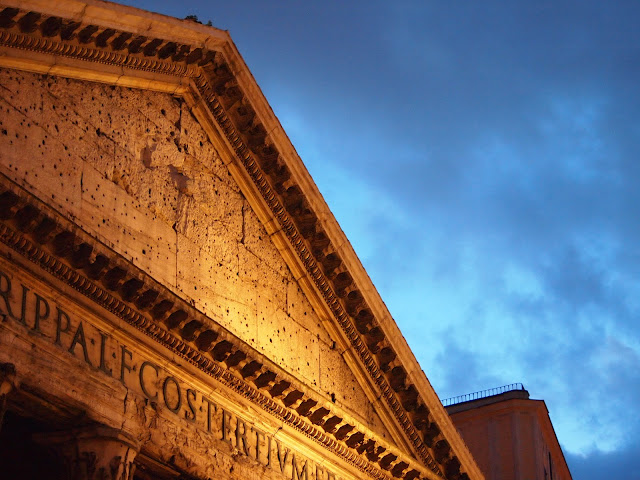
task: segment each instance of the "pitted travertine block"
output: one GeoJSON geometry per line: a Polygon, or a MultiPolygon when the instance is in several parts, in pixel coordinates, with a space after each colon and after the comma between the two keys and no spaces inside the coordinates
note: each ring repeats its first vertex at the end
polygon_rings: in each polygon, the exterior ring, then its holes
{"type": "Polygon", "coordinates": [[[232,181],[231,176],[227,170],[221,168],[222,162],[217,152],[211,143],[205,132],[191,113],[188,107],[185,103],[181,103],[180,132],[180,137],[187,148],[186,153],[196,159],[202,166],[205,169],[213,175],[214,179],[225,185],[237,193],[241,193],[239,187],[232,181]],[[215,175],[221,175],[220,179],[215,175]]]}
{"type": "Polygon", "coordinates": [[[183,101],[165,94],[5,70],[0,71],[0,169],[57,208],[90,233],[308,385],[329,398],[381,435],[390,438],[337,348],[268,235],[209,140],[183,101]]]}
{"type": "Polygon", "coordinates": [[[193,301],[195,307],[207,314],[254,347],[256,339],[256,288],[249,284],[242,284],[238,278],[237,271],[237,263],[232,266],[225,265],[220,259],[212,256],[193,242],[182,235],[178,235],[178,288],[182,293],[183,297],[193,301]]]}
{"type": "Polygon", "coordinates": [[[20,72],[3,69],[2,75],[3,81],[2,83],[3,99],[25,118],[32,118],[41,114],[43,106],[43,101],[42,97],[46,94],[46,89],[41,89],[42,81],[41,77],[26,75],[20,72]]]}
{"type": "Polygon", "coordinates": [[[336,349],[320,343],[319,350],[319,379],[319,386],[322,391],[331,397],[335,404],[344,409],[355,418],[363,419],[369,428],[390,441],[391,437],[386,428],[372,407],[354,375],[345,365],[345,361],[336,349]]]}
{"type": "Polygon", "coordinates": [[[263,261],[263,265],[268,266],[275,273],[277,277],[286,278],[290,278],[291,274],[279,252],[276,248],[265,248],[265,243],[270,244],[272,246],[267,233],[255,214],[248,204],[244,211],[245,220],[243,234],[244,232],[244,240],[243,244],[246,248],[263,261]]]}
{"type": "Polygon", "coordinates": [[[83,108],[90,108],[96,97],[89,95],[83,90],[72,88],[61,97],[50,89],[67,82],[54,77],[46,77],[46,84],[48,88],[42,93],[42,115],[40,121],[43,122],[43,127],[54,137],[73,141],[65,141],[64,145],[67,155],[63,158],[67,159],[76,156],[90,163],[107,162],[111,163],[115,154],[115,142],[108,134],[110,127],[109,114],[103,114],[104,106],[100,107],[97,112],[78,112],[77,105],[83,108]],[[103,125],[93,119],[99,116],[104,116],[103,125]]]}
{"type": "Polygon", "coordinates": [[[262,297],[258,303],[258,334],[260,351],[268,357],[273,359],[284,368],[299,378],[303,378],[311,385],[316,385],[319,373],[319,349],[317,335],[292,321],[285,311],[268,302],[262,297]]]}
{"type": "Polygon", "coordinates": [[[90,230],[106,240],[111,247],[118,246],[121,253],[135,264],[148,272],[152,272],[155,279],[168,286],[175,287],[176,275],[176,232],[165,223],[157,221],[152,213],[114,183],[107,180],[91,166],[85,165],[83,171],[81,213],[81,217],[89,222],[90,230]]]}
{"type": "Polygon", "coordinates": [[[321,321],[310,306],[303,292],[296,282],[289,282],[287,287],[287,312],[291,319],[309,331],[317,333],[318,339],[330,348],[334,345],[334,341],[321,324],[321,321]]]}
{"type": "Polygon", "coordinates": [[[2,153],[2,165],[19,184],[27,185],[42,198],[54,205],[63,207],[71,216],[76,217],[80,206],[82,165],[76,149],[61,142],[57,135],[61,130],[51,118],[47,119],[43,111],[41,77],[2,70],[0,74],[0,118],[0,146],[2,153]]]}

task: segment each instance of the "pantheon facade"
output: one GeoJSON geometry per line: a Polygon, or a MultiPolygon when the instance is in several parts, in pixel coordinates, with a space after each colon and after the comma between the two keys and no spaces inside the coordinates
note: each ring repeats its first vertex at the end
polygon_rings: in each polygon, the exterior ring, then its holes
{"type": "Polygon", "coordinates": [[[96,0],[0,0],[0,472],[8,479],[283,479],[292,480],[419,479],[480,480],[484,478],[227,32],[203,25],[96,0]]]}

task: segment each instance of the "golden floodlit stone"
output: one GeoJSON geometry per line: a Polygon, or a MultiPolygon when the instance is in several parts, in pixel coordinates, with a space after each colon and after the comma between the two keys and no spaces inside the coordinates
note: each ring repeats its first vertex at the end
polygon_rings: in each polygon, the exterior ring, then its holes
{"type": "Polygon", "coordinates": [[[0,1],[0,363],[5,367],[0,391],[4,428],[29,431],[33,448],[58,478],[365,479],[483,479],[482,475],[355,254],[226,31],[98,0],[0,1]]]}

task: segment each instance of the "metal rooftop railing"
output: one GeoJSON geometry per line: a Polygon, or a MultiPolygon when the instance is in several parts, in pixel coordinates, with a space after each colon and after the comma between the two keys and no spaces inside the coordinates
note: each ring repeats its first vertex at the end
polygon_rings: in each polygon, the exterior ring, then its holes
{"type": "Polygon", "coordinates": [[[497,395],[510,391],[521,390],[526,390],[521,382],[511,384],[480,391],[452,397],[442,400],[442,404],[446,407],[452,405],[466,402],[497,395]]]}

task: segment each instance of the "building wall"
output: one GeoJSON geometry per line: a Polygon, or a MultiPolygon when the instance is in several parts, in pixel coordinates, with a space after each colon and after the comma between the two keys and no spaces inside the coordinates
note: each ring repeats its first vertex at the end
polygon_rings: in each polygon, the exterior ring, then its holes
{"type": "Polygon", "coordinates": [[[526,398],[512,398],[520,395],[521,391],[516,391],[477,401],[468,402],[448,407],[451,418],[473,455],[478,465],[488,480],[570,480],[571,476],[551,424],[545,404],[540,400],[529,400],[526,391],[526,398]]]}

